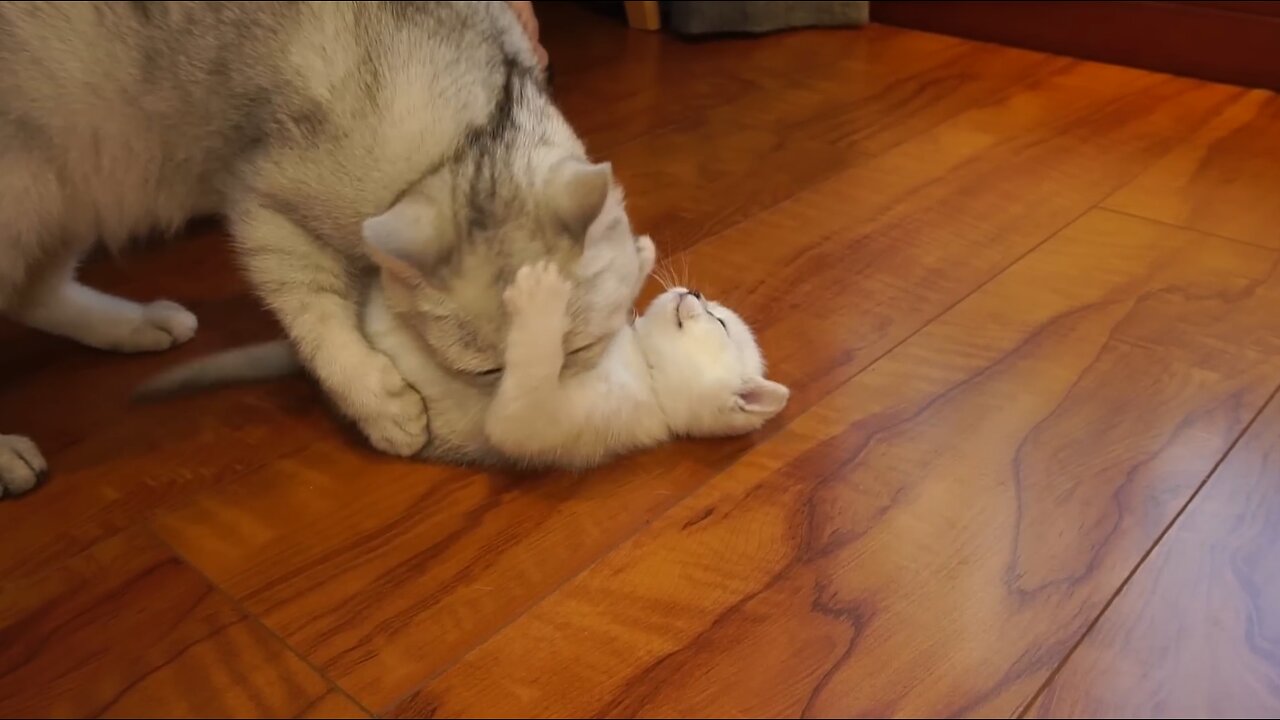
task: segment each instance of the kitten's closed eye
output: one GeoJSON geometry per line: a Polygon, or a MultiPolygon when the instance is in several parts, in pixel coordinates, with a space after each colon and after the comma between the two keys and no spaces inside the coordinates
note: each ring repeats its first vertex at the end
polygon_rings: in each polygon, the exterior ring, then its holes
{"type": "Polygon", "coordinates": [[[505,369],[501,367],[475,371],[470,371],[460,370],[457,374],[467,382],[480,386],[491,386],[500,380],[505,369]]]}
{"type": "Polygon", "coordinates": [[[567,357],[572,357],[591,349],[599,345],[602,340],[597,340],[567,353],[567,357]]]}

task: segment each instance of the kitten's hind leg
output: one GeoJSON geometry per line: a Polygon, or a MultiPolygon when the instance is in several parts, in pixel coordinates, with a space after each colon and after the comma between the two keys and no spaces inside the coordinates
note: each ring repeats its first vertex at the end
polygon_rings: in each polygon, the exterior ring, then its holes
{"type": "Polygon", "coordinates": [[[25,436],[0,434],[0,499],[22,494],[33,488],[47,472],[47,464],[35,443],[25,436]]]}

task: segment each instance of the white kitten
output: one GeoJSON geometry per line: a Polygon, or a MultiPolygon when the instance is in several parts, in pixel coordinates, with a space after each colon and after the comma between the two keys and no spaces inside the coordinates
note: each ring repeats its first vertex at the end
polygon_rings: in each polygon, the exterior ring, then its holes
{"type": "Polygon", "coordinates": [[[485,430],[489,442],[507,458],[534,465],[589,467],[625,452],[653,446],[676,436],[705,437],[741,435],[758,429],[787,405],[789,389],[764,377],[764,360],[751,330],[736,313],[685,288],[671,289],[654,299],[642,316],[611,339],[598,366],[574,375],[562,375],[572,287],[553,264],[541,262],[523,267],[503,297],[511,317],[504,372],[486,417],[485,430]]]}

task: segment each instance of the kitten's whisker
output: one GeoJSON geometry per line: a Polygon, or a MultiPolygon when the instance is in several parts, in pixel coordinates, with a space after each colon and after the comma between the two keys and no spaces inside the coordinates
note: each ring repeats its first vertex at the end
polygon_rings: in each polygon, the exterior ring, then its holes
{"type": "Polygon", "coordinates": [[[669,291],[674,284],[674,280],[669,263],[671,258],[666,258],[655,270],[654,275],[665,291],[669,291]]]}

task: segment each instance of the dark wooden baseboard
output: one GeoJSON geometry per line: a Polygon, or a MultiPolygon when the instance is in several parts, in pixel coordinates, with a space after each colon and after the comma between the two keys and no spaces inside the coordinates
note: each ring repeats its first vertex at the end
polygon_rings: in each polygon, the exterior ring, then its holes
{"type": "Polygon", "coordinates": [[[872,0],[871,21],[893,25],[1232,84],[1280,90],[1280,2],[1139,2],[1135,1],[947,2],[904,0],[872,0]]]}

